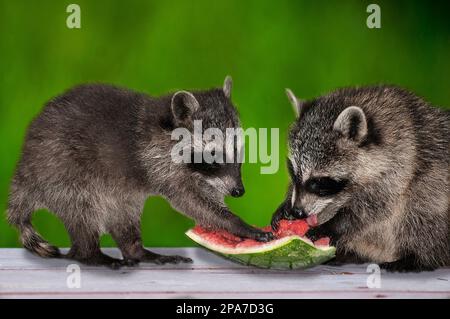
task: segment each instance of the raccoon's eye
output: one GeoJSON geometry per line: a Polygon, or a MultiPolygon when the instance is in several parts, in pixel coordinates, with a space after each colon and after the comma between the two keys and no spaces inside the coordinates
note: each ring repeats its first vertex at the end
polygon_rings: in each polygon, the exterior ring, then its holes
{"type": "Polygon", "coordinates": [[[217,163],[209,163],[204,162],[200,163],[191,163],[190,165],[191,169],[192,169],[198,172],[202,173],[206,175],[212,175],[216,173],[221,169],[221,165],[217,163]]]}
{"type": "Polygon", "coordinates": [[[329,196],[334,195],[340,192],[344,189],[348,182],[347,180],[337,180],[332,178],[326,177],[321,177],[319,178],[313,178],[309,180],[305,184],[305,190],[311,193],[315,194],[319,196],[329,196]]]}
{"type": "Polygon", "coordinates": [[[195,153],[191,153],[191,161],[192,162],[187,165],[193,170],[202,173],[206,175],[211,175],[215,174],[222,168],[222,164],[215,162],[209,163],[203,160],[203,159],[202,155],[198,156],[198,157],[202,158],[202,161],[196,163],[194,159],[195,159],[195,153]]]}

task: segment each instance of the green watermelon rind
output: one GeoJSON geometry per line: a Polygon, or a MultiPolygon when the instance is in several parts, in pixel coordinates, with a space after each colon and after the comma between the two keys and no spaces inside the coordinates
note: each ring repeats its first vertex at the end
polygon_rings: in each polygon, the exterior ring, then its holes
{"type": "Polygon", "coordinates": [[[285,237],[254,247],[243,247],[233,248],[209,242],[201,236],[197,234],[192,230],[188,230],[185,234],[200,245],[216,253],[236,262],[246,265],[261,268],[266,268],[282,270],[291,269],[303,269],[312,267],[323,263],[335,257],[336,248],[332,246],[315,246],[310,240],[295,235],[285,237]]]}

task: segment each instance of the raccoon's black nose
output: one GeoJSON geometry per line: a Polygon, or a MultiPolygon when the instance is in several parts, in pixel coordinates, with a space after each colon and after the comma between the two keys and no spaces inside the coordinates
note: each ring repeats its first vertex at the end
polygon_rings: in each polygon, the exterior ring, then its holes
{"type": "Polygon", "coordinates": [[[245,191],[246,190],[242,187],[235,187],[237,188],[233,188],[231,192],[231,196],[236,197],[240,197],[244,195],[245,191]]]}
{"type": "Polygon", "coordinates": [[[291,213],[294,218],[301,219],[307,217],[306,213],[305,212],[302,208],[297,207],[293,207],[291,213]]]}

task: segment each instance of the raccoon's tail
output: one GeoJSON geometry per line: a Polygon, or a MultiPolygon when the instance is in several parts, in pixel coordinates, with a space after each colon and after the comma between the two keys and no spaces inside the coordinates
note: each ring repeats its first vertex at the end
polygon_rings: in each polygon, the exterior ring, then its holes
{"type": "Polygon", "coordinates": [[[61,253],[57,247],[53,246],[43,239],[33,227],[31,220],[32,210],[22,210],[14,209],[10,203],[8,208],[7,213],[8,220],[10,224],[15,226],[19,229],[20,233],[20,238],[24,248],[37,255],[46,258],[53,258],[60,257],[61,253]]]}
{"type": "Polygon", "coordinates": [[[62,256],[58,248],[50,244],[42,238],[36,230],[35,230],[30,222],[28,223],[22,224],[19,228],[21,235],[20,235],[23,246],[28,250],[33,253],[41,257],[48,258],[56,258],[62,256]]]}

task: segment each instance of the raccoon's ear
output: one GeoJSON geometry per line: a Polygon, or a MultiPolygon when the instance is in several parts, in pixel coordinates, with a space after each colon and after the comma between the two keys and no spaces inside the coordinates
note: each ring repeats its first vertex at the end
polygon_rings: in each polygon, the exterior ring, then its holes
{"type": "Polygon", "coordinates": [[[295,114],[297,118],[300,116],[302,109],[304,105],[304,101],[301,100],[297,98],[293,92],[288,88],[285,89],[286,93],[286,94],[290,102],[293,107],[295,114]]]}
{"type": "Polygon", "coordinates": [[[351,106],[343,110],[337,118],[333,126],[334,130],[339,132],[346,138],[354,141],[359,143],[366,138],[368,131],[367,124],[367,120],[363,110],[359,107],[355,106],[351,106]]]}
{"type": "Polygon", "coordinates": [[[230,98],[231,98],[232,83],[232,79],[231,76],[227,75],[224,81],[223,88],[224,95],[229,99],[230,98]]]}
{"type": "Polygon", "coordinates": [[[171,104],[171,108],[175,121],[179,123],[185,121],[199,108],[199,104],[197,100],[192,93],[185,91],[177,91],[172,97],[171,104]]]}

